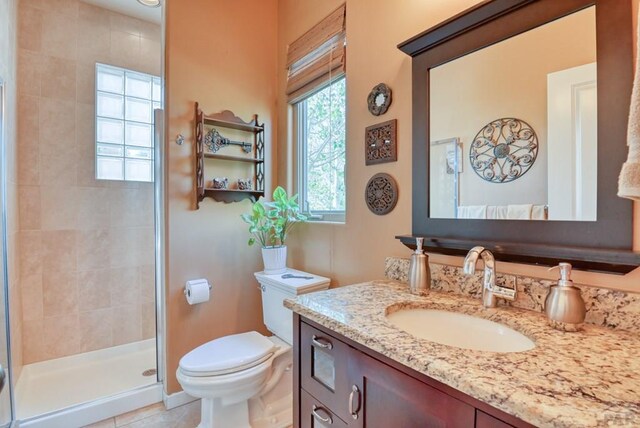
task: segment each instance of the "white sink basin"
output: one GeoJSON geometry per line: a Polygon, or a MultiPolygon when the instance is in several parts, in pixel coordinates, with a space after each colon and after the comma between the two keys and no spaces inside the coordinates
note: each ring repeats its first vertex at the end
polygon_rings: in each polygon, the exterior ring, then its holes
{"type": "Polygon", "coordinates": [[[387,315],[387,320],[393,325],[416,337],[442,344],[465,349],[504,353],[513,352],[522,352],[535,348],[535,343],[520,333],[499,323],[468,315],[440,310],[424,309],[405,309],[387,315]]]}

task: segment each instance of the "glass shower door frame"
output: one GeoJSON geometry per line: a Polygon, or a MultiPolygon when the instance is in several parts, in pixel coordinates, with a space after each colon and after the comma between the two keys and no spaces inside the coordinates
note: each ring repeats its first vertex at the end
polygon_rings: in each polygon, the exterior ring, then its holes
{"type": "Polygon", "coordinates": [[[4,79],[0,75],[0,211],[0,252],[1,256],[0,265],[0,272],[2,284],[0,292],[3,298],[4,304],[0,311],[5,311],[0,316],[4,316],[4,326],[7,366],[4,368],[6,377],[4,380],[4,386],[0,395],[4,394],[8,394],[9,406],[9,421],[4,421],[0,420],[0,427],[4,428],[13,426],[15,419],[15,403],[13,393],[13,376],[11,350],[11,342],[9,308],[9,286],[8,263],[7,220],[6,179],[7,164],[6,159],[5,106],[5,92],[6,88],[4,79]]]}

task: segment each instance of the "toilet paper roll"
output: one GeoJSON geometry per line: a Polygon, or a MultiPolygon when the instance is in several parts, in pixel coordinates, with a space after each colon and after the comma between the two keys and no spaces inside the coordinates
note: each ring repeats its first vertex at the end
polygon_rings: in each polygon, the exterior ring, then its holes
{"type": "Polygon", "coordinates": [[[208,301],[210,297],[210,291],[208,282],[205,280],[199,280],[195,281],[187,281],[185,289],[185,293],[187,301],[190,305],[192,305],[208,301]]]}

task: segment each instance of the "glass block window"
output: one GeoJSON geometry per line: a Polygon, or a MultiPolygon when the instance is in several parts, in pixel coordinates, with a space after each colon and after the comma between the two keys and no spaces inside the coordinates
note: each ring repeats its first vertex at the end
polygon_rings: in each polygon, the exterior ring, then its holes
{"type": "Polygon", "coordinates": [[[154,145],[153,140],[153,110],[161,108],[161,85],[159,77],[102,64],[96,64],[96,178],[106,180],[119,180],[152,182],[153,178],[154,145]]]}

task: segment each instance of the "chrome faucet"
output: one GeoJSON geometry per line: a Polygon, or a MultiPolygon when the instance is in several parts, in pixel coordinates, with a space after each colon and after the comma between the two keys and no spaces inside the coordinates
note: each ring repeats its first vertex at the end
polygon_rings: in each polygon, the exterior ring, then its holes
{"type": "Polygon", "coordinates": [[[475,274],[476,266],[479,256],[484,262],[484,276],[482,292],[482,301],[484,307],[493,308],[497,306],[497,298],[502,298],[506,300],[513,301],[516,296],[516,289],[507,288],[496,285],[496,280],[495,259],[492,253],[488,250],[480,246],[476,246],[469,251],[464,261],[463,270],[466,275],[471,275],[475,274]]]}

